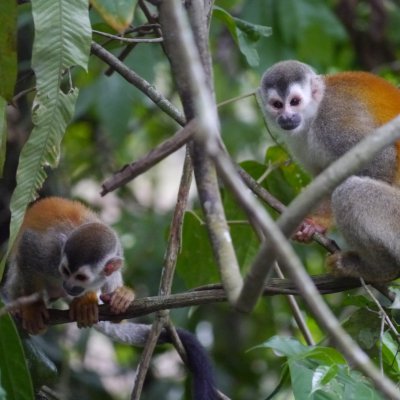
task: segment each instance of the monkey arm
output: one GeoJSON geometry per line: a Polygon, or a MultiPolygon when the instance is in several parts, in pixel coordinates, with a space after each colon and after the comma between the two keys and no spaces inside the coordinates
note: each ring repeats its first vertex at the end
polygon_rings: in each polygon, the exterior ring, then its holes
{"type": "Polygon", "coordinates": [[[314,234],[319,233],[323,234],[332,226],[333,222],[333,216],[331,206],[331,202],[330,197],[324,199],[317,207],[310,216],[306,218],[300,226],[298,230],[293,237],[296,240],[300,242],[307,243],[311,241],[314,234]]]}

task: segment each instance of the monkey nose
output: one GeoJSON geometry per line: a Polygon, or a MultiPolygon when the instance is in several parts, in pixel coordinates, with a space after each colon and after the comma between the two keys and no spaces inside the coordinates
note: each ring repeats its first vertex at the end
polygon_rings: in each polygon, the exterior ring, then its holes
{"type": "Polygon", "coordinates": [[[281,128],[285,130],[292,130],[298,127],[301,121],[301,117],[297,114],[293,114],[291,115],[281,115],[278,119],[278,123],[281,128]]]}
{"type": "Polygon", "coordinates": [[[64,289],[67,293],[68,294],[74,297],[78,296],[84,292],[84,288],[83,288],[79,286],[71,286],[71,287],[65,282],[63,282],[63,287],[64,289]]]}

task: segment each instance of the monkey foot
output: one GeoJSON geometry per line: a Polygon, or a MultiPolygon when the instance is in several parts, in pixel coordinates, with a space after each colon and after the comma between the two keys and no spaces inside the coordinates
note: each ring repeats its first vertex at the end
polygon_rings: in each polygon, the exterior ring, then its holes
{"type": "Polygon", "coordinates": [[[47,330],[47,320],[49,319],[49,315],[45,304],[43,300],[40,300],[34,303],[22,305],[18,313],[22,321],[22,327],[29,333],[35,335],[43,333],[47,330]]]}
{"type": "Polygon", "coordinates": [[[89,327],[93,325],[98,322],[98,300],[97,296],[95,292],[88,292],[81,296],[73,299],[70,305],[69,315],[71,320],[76,320],[78,328],[89,327]]]}
{"type": "Polygon", "coordinates": [[[118,314],[125,312],[135,298],[133,290],[125,286],[123,286],[116,289],[114,293],[108,294],[102,294],[100,297],[104,302],[110,305],[110,308],[113,313],[118,314]]]}
{"type": "Polygon", "coordinates": [[[293,239],[303,243],[307,243],[311,241],[313,236],[315,233],[319,233],[323,234],[325,233],[327,229],[321,225],[320,225],[309,218],[306,218],[302,223],[299,228],[297,232],[294,234],[293,239]]]}
{"type": "Polygon", "coordinates": [[[349,251],[347,252],[337,252],[333,254],[329,255],[326,261],[326,265],[328,272],[337,277],[344,277],[357,278],[361,277],[358,267],[361,262],[359,256],[355,252],[349,251]]]}

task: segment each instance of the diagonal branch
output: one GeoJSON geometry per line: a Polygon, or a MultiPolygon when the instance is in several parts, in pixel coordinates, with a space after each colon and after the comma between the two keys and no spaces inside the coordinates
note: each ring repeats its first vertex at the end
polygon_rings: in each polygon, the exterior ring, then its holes
{"type": "Polygon", "coordinates": [[[213,164],[206,154],[205,146],[211,145],[207,139],[212,133],[214,145],[218,136],[219,121],[216,113],[216,106],[213,94],[210,58],[208,53],[206,17],[203,2],[187,2],[191,23],[190,27],[180,0],[173,0],[168,2],[162,1],[159,6],[160,23],[163,33],[165,49],[170,61],[176,85],[181,98],[186,117],[189,121],[196,117],[198,125],[195,140],[191,147],[191,155],[193,160],[194,172],[201,204],[204,212],[210,239],[221,277],[225,289],[231,302],[235,301],[242,285],[242,279],[220,196],[216,172],[213,164]]]}
{"type": "Polygon", "coordinates": [[[91,52],[111,67],[130,83],[140,90],[155,103],[158,107],[182,126],[186,123],[185,118],[179,110],[171,103],[152,85],[129,68],[115,56],[104,48],[95,42],[92,42],[91,48],[91,52]]]}
{"type": "Polygon", "coordinates": [[[125,166],[102,184],[102,190],[101,195],[105,195],[110,192],[124,185],[138,176],[151,168],[166,157],[182,147],[184,145],[193,137],[196,129],[196,125],[195,120],[191,120],[184,128],[182,128],[172,136],[153,149],[140,159],[125,166]]]}

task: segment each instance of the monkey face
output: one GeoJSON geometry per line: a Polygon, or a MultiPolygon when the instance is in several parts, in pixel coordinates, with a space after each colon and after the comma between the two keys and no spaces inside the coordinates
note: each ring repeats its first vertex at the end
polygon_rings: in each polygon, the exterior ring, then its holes
{"type": "Polygon", "coordinates": [[[284,94],[280,94],[277,90],[271,88],[264,94],[265,104],[265,109],[267,117],[271,125],[280,130],[294,134],[294,133],[303,131],[308,119],[308,112],[313,102],[309,88],[305,87],[297,83],[292,83],[287,89],[284,94]]]}
{"type": "Polygon", "coordinates": [[[104,284],[107,277],[103,274],[99,273],[98,267],[89,265],[84,265],[74,271],[71,271],[66,257],[64,257],[59,269],[62,279],[62,284],[63,288],[67,294],[73,297],[80,296],[89,291],[98,291],[104,284]]]}
{"type": "Polygon", "coordinates": [[[122,265],[121,249],[116,235],[110,228],[103,224],[97,223],[90,223],[80,226],[69,235],[62,249],[61,260],[59,267],[59,271],[62,279],[62,285],[66,293],[71,296],[80,296],[89,291],[96,291],[104,285],[110,275],[119,270],[122,265]]]}
{"type": "Polygon", "coordinates": [[[319,104],[323,96],[324,88],[324,84],[320,77],[314,73],[312,69],[304,64],[293,61],[289,61],[276,64],[265,72],[261,82],[261,95],[264,103],[265,113],[269,128],[280,133],[294,135],[307,132],[316,116],[318,111],[319,104]]]}

